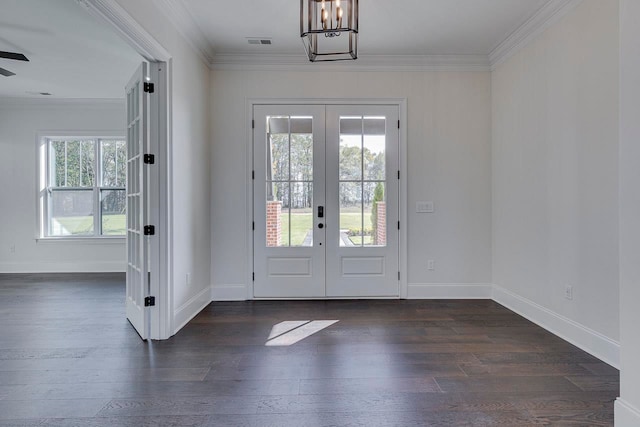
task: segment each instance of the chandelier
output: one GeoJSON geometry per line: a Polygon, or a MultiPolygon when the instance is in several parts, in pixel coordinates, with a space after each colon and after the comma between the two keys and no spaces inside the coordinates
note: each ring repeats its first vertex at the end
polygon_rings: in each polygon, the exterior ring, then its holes
{"type": "Polygon", "coordinates": [[[358,24],[358,0],[300,0],[300,33],[306,53],[310,61],[315,62],[324,61],[357,60],[358,24]]]}

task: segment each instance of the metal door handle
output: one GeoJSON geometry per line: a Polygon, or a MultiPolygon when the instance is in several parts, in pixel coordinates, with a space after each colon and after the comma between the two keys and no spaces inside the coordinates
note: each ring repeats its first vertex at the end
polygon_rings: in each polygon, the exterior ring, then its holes
{"type": "Polygon", "coordinates": [[[322,206],[318,206],[318,218],[323,218],[324,216],[324,207],[322,206]]]}

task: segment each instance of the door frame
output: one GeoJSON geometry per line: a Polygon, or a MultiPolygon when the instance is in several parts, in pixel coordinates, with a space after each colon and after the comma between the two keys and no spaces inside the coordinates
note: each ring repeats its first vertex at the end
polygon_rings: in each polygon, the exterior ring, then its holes
{"type": "MultiPolygon", "coordinates": [[[[407,209],[408,204],[407,149],[408,144],[407,133],[407,98],[264,98],[251,98],[246,101],[245,111],[246,123],[246,181],[246,205],[250,210],[247,216],[246,233],[247,254],[246,265],[246,299],[253,300],[254,285],[253,276],[254,246],[253,231],[254,211],[253,178],[253,112],[254,106],[261,105],[376,105],[398,106],[400,125],[399,132],[399,165],[400,169],[399,196],[399,218],[401,226],[399,236],[399,268],[400,272],[399,299],[406,299],[408,292],[407,267],[408,236],[407,229],[408,222],[407,209]]],[[[324,297],[321,299],[346,299],[339,297],[324,297]]]]}
{"type": "Polygon", "coordinates": [[[154,222],[157,234],[150,239],[151,278],[151,295],[156,296],[156,306],[148,308],[150,317],[150,331],[149,338],[157,340],[170,338],[174,333],[173,289],[172,273],[173,269],[172,234],[171,224],[173,200],[173,189],[171,184],[172,168],[172,86],[172,55],[115,0],[77,0],[90,13],[110,26],[118,34],[137,52],[141,55],[141,59],[149,62],[150,75],[154,80],[156,96],[151,98],[149,107],[150,111],[150,136],[157,150],[155,167],[150,171],[151,185],[149,191],[150,221],[154,222]]]}

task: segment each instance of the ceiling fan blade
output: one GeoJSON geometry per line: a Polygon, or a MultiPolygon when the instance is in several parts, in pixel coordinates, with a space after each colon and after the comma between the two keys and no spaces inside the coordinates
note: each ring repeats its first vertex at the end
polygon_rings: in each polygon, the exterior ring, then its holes
{"type": "Polygon", "coordinates": [[[29,61],[29,59],[24,55],[20,53],[9,52],[5,51],[0,51],[0,58],[10,59],[14,60],[25,61],[29,61]]]}
{"type": "Polygon", "coordinates": [[[7,77],[15,75],[16,74],[12,72],[3,68],[0,68],[0,75],[6,76],[7,77]]]}

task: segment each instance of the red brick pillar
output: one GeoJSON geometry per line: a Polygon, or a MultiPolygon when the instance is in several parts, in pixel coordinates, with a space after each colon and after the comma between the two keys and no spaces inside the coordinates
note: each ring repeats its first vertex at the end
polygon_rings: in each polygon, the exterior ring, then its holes
{"type": "Polygon", "coordinates": [[[377,213],[377,220],[376,229],[375,244],[383,246],[386,245],[386,203],[383,201],[379,201],[376,203],[377,213]]]}
{"type": "Polygon", "coordinates": [[[267,201],[266,222],[266,241],[267,247],[276,247],[280,246],[281,232],[281,219],[282,201],[267,201]]]}

